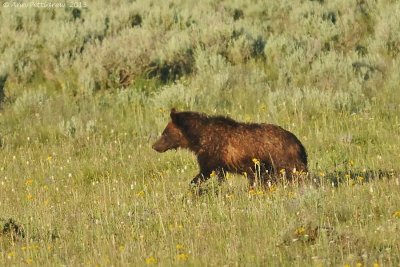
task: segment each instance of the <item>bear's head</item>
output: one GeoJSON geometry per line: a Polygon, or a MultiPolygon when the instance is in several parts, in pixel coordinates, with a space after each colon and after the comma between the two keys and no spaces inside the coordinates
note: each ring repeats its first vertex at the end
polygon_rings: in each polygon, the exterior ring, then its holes
{"type": "Polygon", "coordinates": [[[185,135],[181,126],[179,113],[173,108],[170,113],[171,121],[168,123],[161,136],[153,145],[152,148],[158,152],[162,153],[168,150],[180,148],[189,148],[189,141],[185,135]]]}

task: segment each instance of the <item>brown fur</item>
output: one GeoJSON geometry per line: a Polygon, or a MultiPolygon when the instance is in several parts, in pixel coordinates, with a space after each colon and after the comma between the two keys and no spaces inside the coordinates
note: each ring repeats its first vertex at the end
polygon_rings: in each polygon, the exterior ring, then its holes
{"type": "Polygon", "coordinates": [[[222,181],[224,172],[246,173],[251,186],[255,183],[256,164],[252,160],[258,159],[262,182],[266,182],[268,178],[273,179],[283,169],[290,180],[294,169],[303,172],[307,172],[307,155],[304,147],[294,134],[278,126],[270,124],[240,123],[226,117],[216,116],[208,116],[204,114],[193,112],[177,112],[173,108],[170,115],[171,119],[159,140],[154,143],[153,148],[159,152],[164,152],[170,149],[187,148],[195,153],[200,167],[200,173],[192,180],[192,184],[198,184],[209,178],[213,170],[222,181]]]}

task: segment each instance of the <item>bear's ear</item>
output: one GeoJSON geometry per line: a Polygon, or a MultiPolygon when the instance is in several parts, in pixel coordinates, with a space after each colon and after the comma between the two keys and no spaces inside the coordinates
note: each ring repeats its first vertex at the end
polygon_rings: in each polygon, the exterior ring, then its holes
{"type": "Polygon", "coordinates": [[[187,120],[187,113],[185,112],[176,112],[175,108],[174,107],[171,111],[170,116],[173,123],[180,128],[184,128],[187,120]]]}
{"type": "Polygon", "coordinates": [[[175,108],[172,108],[170,114],[170,115],[172,122],[173,122],[178,125],[179,124],[178,121],[178,113],[177,113],[175,108]]]}

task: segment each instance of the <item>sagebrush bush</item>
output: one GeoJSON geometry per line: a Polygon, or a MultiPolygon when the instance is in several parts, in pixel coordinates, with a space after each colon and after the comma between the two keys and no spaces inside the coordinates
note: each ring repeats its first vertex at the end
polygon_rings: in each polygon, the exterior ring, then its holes
{"type": "Polygon", "coordinates": [[[13,103],[14,112],[19,115],[32,114],[39,113],[46,104],[48,97],[45,89],[39,88],[40,89],[32,90],[28,90],[24,91],[24,93],[16,99],[14,105],[13,103]]]}

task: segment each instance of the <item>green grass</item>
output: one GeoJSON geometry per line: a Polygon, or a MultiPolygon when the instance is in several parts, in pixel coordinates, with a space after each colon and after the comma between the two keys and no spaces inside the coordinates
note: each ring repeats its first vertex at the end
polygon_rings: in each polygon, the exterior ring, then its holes
{"type": "Polygon", "coordinates": [[[7,79],[0,91],[0,265],[135,266],[153,265],[228,266],[399,266],[400,188],[398,163],[400,159],[400,36],[398,32],[400,4],[394,1],[300,1],[296,5],[291,1],[212,1],[174,2],[138,0],[120,5],[113,1],[88,2],[88,8],[81,8],[81,18],[71,8],[51,9],[0,7],[0,80],[7,79]],[[199,170],[194,155],[187,151],[156,153],[150,147],[166,125],[171,107],[229,116],[240,121],[275,123],[295,133],[305,145],[309,155],[310,178],[302,184],[292,185],[280,183],[269,189],[249,191],[244,177],[231,174],[221,187],[213,178],[203,187],[200,195],[190,190],[189,183],[199,170]],[[24,235],[11,236],[7,228],[10,218],[23,229],[24,235]]]}

